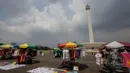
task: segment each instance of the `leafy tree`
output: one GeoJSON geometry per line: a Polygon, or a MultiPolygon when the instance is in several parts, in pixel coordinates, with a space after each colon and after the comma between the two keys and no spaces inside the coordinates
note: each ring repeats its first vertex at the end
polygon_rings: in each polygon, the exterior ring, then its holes
{"type": "Polygon", "coordinates": [[[4,43],[0,43],[0,45],[4,45],[4,43]]]}

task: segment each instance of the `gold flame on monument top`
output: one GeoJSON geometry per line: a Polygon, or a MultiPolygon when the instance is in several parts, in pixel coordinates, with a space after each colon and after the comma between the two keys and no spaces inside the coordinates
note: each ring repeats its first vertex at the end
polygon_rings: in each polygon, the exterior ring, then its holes
{"type": "Polygon", "coordinates": [[[87,3],[86,8],[86,10],[90,10],[90,7],[87,3]]]}

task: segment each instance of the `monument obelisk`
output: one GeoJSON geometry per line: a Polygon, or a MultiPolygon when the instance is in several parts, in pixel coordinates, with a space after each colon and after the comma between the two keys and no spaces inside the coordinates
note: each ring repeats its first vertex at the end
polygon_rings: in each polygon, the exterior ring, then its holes
{"type": "Polygon", "coordinates": [[[92,28],[91,20],[91,16],[90,7],[87,3],[86,8],[87,14],[88,24],[89,36],[89,41],[90,43],[94,43],[94,36],[92,28]]]}

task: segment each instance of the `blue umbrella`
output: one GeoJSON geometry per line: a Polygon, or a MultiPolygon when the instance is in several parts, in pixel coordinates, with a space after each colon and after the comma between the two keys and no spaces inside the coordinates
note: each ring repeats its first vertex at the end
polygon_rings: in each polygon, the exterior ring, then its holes
{"type": "Polygon", "coordinates": [[[13,44],[14,48],[18,48],[19,46],[19,44],[15,44],[14,46],[13,44]]]}

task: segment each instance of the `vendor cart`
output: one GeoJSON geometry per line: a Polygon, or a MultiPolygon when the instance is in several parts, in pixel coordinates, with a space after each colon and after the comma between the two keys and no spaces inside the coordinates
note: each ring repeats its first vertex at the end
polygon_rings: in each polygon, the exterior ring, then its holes
{"type": "MultiPolygon", "coordinates": [[[[63,45],[65,47],[62,47],[63,55],[63,60],[61,65],[59,65],[63,68],[67,68],[75,70],[79,70],[84,69],[88,67],[87,65],[81,64],[80,63],[75,61],[76,59],[80,59],[81,55],[81,48],[78,48],[81,46],[78,46],[78,44],[71,42],[69,42],[63,45]]],[[[60,45],[59,44],[59,46],[60,46],[60,45]]]]}
{"type": "Polygon", "coordinates": [[[28,49],[22,49],[22,53],[21,54],[18,58],[18,63],[21,64],[25,63],[26,64],[30,64],[34,63],[34,59],[36,55],[37,51],[36,53],[36,50],[28,49]]]}
{"type": "Polygon", "coordinates": [[[12,53],[12,48],[13,46],[9,44],[5,44],[7,45],[2,45],[0,46],[1,50],[0,49],[1,59],[4,59],[2,60],[13,58],[12,54],[13,52],[12,53]]]}
{"type": "Polygon", "coordinates": [[[34,45],[30,45],[26,43],[24,44],[19,45],[20,51],[20,56],[18,58],[18,63],[21,64],[21,63],[32,64],[34,61],[35,55],[36,57],[37,52],[34,45]]]}
{"type": "Polygon", "coordinates": [[[1,49],[1,59],[4,60],[9,59],[13,59],[13,56],[11,51],[13,50],[10,49],[1,49]]]}

